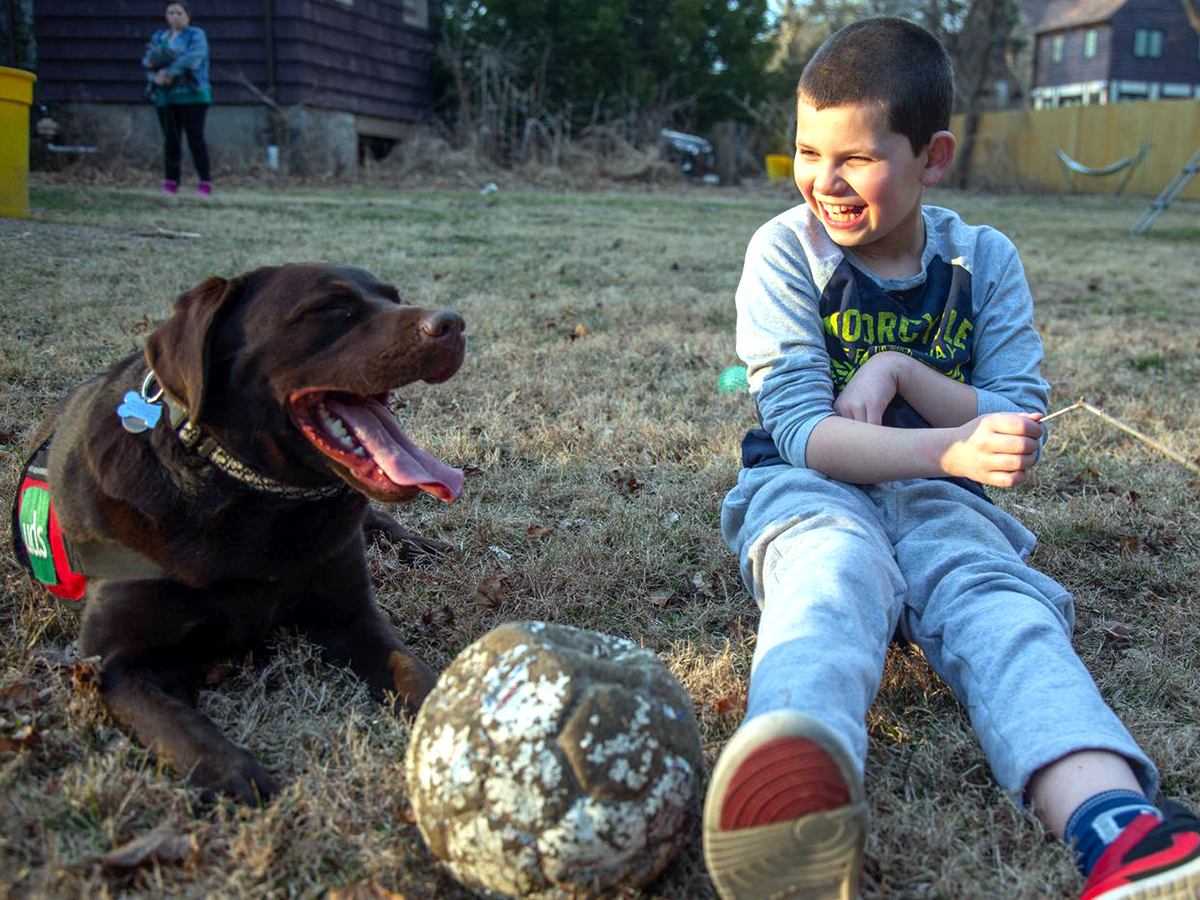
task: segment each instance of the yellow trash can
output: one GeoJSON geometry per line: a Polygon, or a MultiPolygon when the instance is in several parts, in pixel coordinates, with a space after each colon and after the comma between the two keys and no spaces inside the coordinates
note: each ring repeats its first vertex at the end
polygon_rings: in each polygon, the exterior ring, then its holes
{"type": "Polygon", "coordinates": [[[766,155],[765,161],[769,182],[773,184],[784,182],[790,182],[792,178],[792,157],[784,155],[766,155]]]}
{"type": "Polygon", "coordinates": [[[29,121],[35,75],[25,70],[0,66],[0,217],[29,217],[28,190],[29,156],[29,121]]]}

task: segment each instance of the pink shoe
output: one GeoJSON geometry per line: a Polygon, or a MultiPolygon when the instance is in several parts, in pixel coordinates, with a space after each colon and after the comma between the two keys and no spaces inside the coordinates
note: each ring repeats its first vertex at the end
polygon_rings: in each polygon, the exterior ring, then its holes
{"type": "Polygon", "coordinates": [[[207,197],[211,196],[213,187],[212,183],[209,181],[200,181],[196,188],[196,196],[203,197],[207,197]]]}
{"type": "Polygon", "coordinates": [[[175,195],[178,191],[179,186],[177,181],[168,179],[164,179],[161,183],[161,188],[164,193],[171,195],[175,195]]]}

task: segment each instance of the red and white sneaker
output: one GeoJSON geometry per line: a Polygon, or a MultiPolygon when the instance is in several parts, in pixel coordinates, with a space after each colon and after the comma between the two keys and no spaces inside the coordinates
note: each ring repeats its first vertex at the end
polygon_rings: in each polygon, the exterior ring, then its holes
{"type": "Polygon", "coordinates": [[[862,785],[855,764],[834,732],[815,719],[790,710],[777,710],[753,718],[737,731],[719,757],[708,786],[703,816],[703,848],[708,872],[720,896],[726,900],[796,896],[824,900],[853,900],[857,895],[866,832],[867,810],[862,785]]]}
{"type": "Polygon", "coordinates": [[[1156,900],[1200,900],[1200,820],[1180,804],[1167,800],[1159,807],[1165,819],[1146,814],[1140,815],[1127,825],[1095,864],[1080,900],[1138,900],[1152,898],[1156,900]]]}

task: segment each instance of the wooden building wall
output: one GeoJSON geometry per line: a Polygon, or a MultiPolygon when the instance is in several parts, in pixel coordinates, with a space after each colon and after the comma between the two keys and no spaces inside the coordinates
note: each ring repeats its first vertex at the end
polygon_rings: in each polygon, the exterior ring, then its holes
{"type": "Polygon", "coordinates": [[[1115,36],[1110,77],[1114,79],[1195,84],[1200,83],[1200,36],[1191,28],[1179,0],[1136,0],[1127,4],[1113,16],[1113,24],[1115,36]],[[1163,46],[1161,58],[1140,58],[1134,56],[1134,33],[1137,28],[1157,28],[1163,31],[1163,46]]]}
{"type": "Polygon", "coordinates": [[[277,56],[281,70],[286,66],[291,78],[280,85],[282,102],[293,103],[303,99],[319,107],[349,111],[378,118],[418,121],[427,117],[435,95],[430,70],[435,50],[431,31],[406,23],[406,7],[412,7],[411,0],[355,0],[352,5],[335,0],[276,0],[277,56]]]}
{"type": "MultiPolygon", "coordinates": [[[[268,58],[273,57],[276,98],[285,105],[299,104],[393,120],[418,121],[427,117],[435,96],[430,71],[434,50],[431,29],[410,23],[420,21],[426,0],[276,0],[250,4],[237,0],[203,0],[193,21],[209,35],[214,104],[252,104],[259,101],[237,81],[240,74],[265,91],[270,81],[268,58]],[[273,6],[273,45],[268,45],[267,6],[273,6]]],[[[160,0],[37,0],[35,27],[39,53],[37,99],[43,101],[77,101],[135,103],[142,100],[145,81],[139,62],[151,33],[165,24],[160,0]]]]}
{"type": "Polygon", "coordinates": [[[1112,43],[1112,28],[1106,24],[1098,25],[1064,31],[1043,33],[1037,36],[1036,63],[1033,87],[1043,87],[1108,79],[1109,54],[1112,43]],[[1097,45],[1095,57],[1085,58],[1085,34],[1094,27],[1097,33],[1097,45]],[[1059,62],[1054,62],[1052,52],[1053,39],[1060,34],[1064,39],[1063,59],[1059,62]]]}

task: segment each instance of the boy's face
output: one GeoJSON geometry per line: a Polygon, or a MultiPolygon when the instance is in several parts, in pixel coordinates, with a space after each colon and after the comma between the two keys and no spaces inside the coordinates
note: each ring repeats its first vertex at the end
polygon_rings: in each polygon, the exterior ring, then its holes
{"type": "Polygon", "coordinates": [[[909,252],[916,241],[923,241],[923,230],[919,230],[921,200],[926,172],[927,149],[915,155],[907,138],[890,130],[883,110],[875,105],[852,104],[816,110],[802,98],[798,102],[794,177],[797,187],[834,242],[867,255],[896,258],[909,252]]]}

